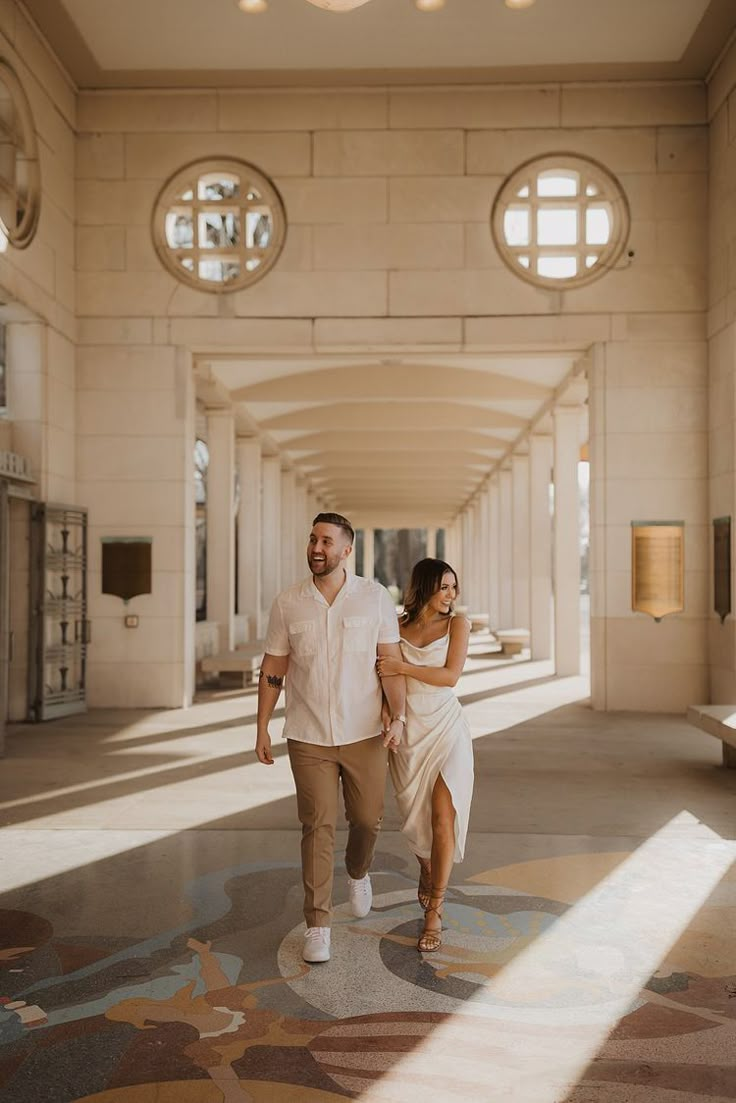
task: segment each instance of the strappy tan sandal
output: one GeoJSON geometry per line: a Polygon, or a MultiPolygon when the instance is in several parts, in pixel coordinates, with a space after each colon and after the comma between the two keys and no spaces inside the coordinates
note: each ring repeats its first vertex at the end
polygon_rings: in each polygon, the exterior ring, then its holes
{"type": "Polygon", "coordinates": [[[437,889],[432,888],[431,893],[431,900],[436,900],[437,904],[428,906],[425,910],[425,927],[418,941],[417,946],[418,951],[424,953],[435,952],[442,946],[442,909],[447,888],[437,889]],[[440,929],[426,929],[427,919],[431,913],[435,913],[440,922],[440,929]]]}
{"type": "Polygon", "coordinates": [[[420,867],[420,874],[417,892],[417,898],[420,905],[425,913],[429,906],[431,898],[431,868],[429,862],[417,856],[420,867]]]}

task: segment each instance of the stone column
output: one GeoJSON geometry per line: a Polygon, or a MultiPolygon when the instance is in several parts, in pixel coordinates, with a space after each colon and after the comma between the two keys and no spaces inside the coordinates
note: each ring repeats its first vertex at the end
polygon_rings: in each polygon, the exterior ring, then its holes
{"type": "Polygon", "coordinates": [[[238,613],[248,618],[249,639],[261,638],[263,629],[261,618],[262,605],[261,590],[262,519],[261,515],[262,473],[261,444],[256,437],[241,437],[237,439],[236,455],[240,481],[240,504],[237,523],[238,527],[238,613]]]}
{"type": "MultiPolygon", "coordinates": [[[[451,528],[450,534],[452,557],[449,561],[455,566],[458,571],[463,572],[462,523],[461,517],[457,516],[454,521],[451,528]]],[[[463,578],[463,586],[468,581],[463,578]]]]}
{"type": "Polygon", "coordinates": [[[482,543],[482,515],[480,499],[475,497],[471,507],[472,529],[472,544],[473,548],[472,561],[472,612],[483,608],[482,583],[483,550],[482,543]]]}
{"type": "MultiPolygon", "coordinates": [[[[445,527],[445,560],[452,565],[457,572],[462,573],[462,568],[461,557],[459,553],[458,526],[458,520],[456,519],[445,527]]],[[[461,585],[464,585],[464,579],[461,579],[461,585]]]]}
{"type": "Polygon", "coordinates": [[[281,589],[281,554],[280,550],[282,537],[281,522],[281,461],[279,456],[264,456],[262,460],[262,550],[261,554],[262,586],[262,607],[265,618],[262,622],[267,626],[267,620],[273,600],[281,589]]]}
{"type": "Polygon", "coordinates": [[[373,528],[367,528],[363,530],[363,576],[369,579],[375,578],[375,540],[373,528]]]}
{"type": "Polygon", "coordinates": [[[314,514],[310,514],[307,521],[308,507],[307,502],[308,498],[307,481],[305,477],[297,474],[295,493],[294,550],[293,577],[296,582],[305,576],[307,572],[306,555],[306,547],[311,526],[311,519],[314,514]]]}
{"type": "Polygon", "coordinates": [[[427,528],[426,549],[426,557],[437,558],[437,527],[432,528],[427,528]]]}
{"type": "Polygon", "coordinates": [[[489,619],[489,625],[491,629],[500,627],[499,591],[500,581],[499,561],[500,553],[499,483],[499,477],[496,472],[490,479],[487,487],[489,519],[488,573],[489,577],[489,601],[488,605],[489,619]]]}
{"type": "Polygon", "coordinates": [[[557,675],[577,675],[580,669],[580,575],[578,465],[580,446],[580,411],[578,407],[559,406],[554,409],[554,558],[555,666],[557,675]]]}
{"type": "Polygon", "coordinates": [[[500,623],[496,626],[503,629],[516,627],[513,623],[513,575],[512,552],[512,475],[510,466],[500,470],[499,477],[499,615],[500,623]]]}
{"type": "Polygon", "coordinates": [[[475,586],[476,577],[475,570],[474,522],[472,506],[468,505],[463,512],[462,523],[462,547],[463,573],[465,580],[465,591],[461,604],[467,607],[469,611],[476,601],[475,586]]]}
{"type": "Polygon", "coordinates": [[[233,510],[235,477],[235,433],[233,412],[229,409],[209,409],[207,413],[207,425],[209,460],[207,483],[207,619],[217,623],[219,630],[219,647],[221,651],[231,650],[234,645],[235,563],[235,519],[233,510]]]}
{"type": "Polygon", "coordinates": [[[528,629],[530,625],[530,523],[529,456],[515,453],[512,457],[512,552],[513,574],[513,619],[515,627],[528,629]]]}
{"type": "Polygon", "coordinates": [[[305,545],[311,530],[313,518],[320,512],[321,507],[318,499],[313,489],[310,489],[307,495],[306,514],[306,519],[304,537],[304,541],[305,545]]]}
{"type": "Polygon", "coordinates": [[[485,485],[480,492],[477,501],[478,532],[476,541],[477,547],[478,576],[476,609],[480,613],[487,613],[489,606],[490,582],[489,572],[490,552],[490,527],[489,504],[487,489],[485,485]]]}
{"type": "Polygon", "coordinates": [[[552,532],[549,489],[553,462],[553,441],[550,435],[533,434],[530,440],[530,524],[531,536],[530,559],[531,593],[530,616],[530,633],[531,659],[542,660],[551,658],[551,639],[552,635],[551,616],[552,581],[551,573],[552,555],[552,532]]]}
{"type": "Polygon", "coordinates": [[[286,588],[294,582],[295,549],[295,474],[293,469],[282,468],[281,473],[281,540],[280,544],[281,566],[281,589],[286,588]]]}

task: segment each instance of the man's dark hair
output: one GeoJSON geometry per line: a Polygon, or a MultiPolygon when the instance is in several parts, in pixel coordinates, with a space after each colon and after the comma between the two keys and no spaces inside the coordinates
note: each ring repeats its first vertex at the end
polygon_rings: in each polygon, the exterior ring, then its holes
{"type": "Polygon", "coordinates": [[[355,535],[354,530],[348,519],[338,513],[328,512],[322,512],[317,515],[312,522],[313,526],[319,523],[331,524],[340,527],[348,534],[351,545],[354,543],[355,535]]]}

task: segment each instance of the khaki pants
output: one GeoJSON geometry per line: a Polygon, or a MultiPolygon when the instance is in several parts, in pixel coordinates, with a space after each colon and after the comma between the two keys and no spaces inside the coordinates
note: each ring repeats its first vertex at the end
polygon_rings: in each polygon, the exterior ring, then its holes
{"type": "Polygon", "coordinates": [[[343,746],[320,746],[290,739],[286,742],[296,787],[298,813],[302,828],[301,856],[305,898],[304,913],[307,926],[330,927],[331,919],[335,833],[337,820],[339,779],[342,780],[343,794],[349,830],[345,859],[348,875],[356,880],[365,877],[370,867],[383,815],[385,782],[387,769],[387,751],[380,736],[343,746]]]}

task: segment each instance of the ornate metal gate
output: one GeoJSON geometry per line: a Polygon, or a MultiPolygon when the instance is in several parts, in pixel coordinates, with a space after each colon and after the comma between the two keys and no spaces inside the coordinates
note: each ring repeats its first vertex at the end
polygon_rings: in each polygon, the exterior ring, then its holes
{"type": "Polygon", "coordinates": [[[89,623],[87,619],[87,512],[73,507],[38,503],[33,505],[31,518],[31,656],[29,713],[33,720],[44,720],[86,711],[86,654],[89,641],[89,623]]]}

